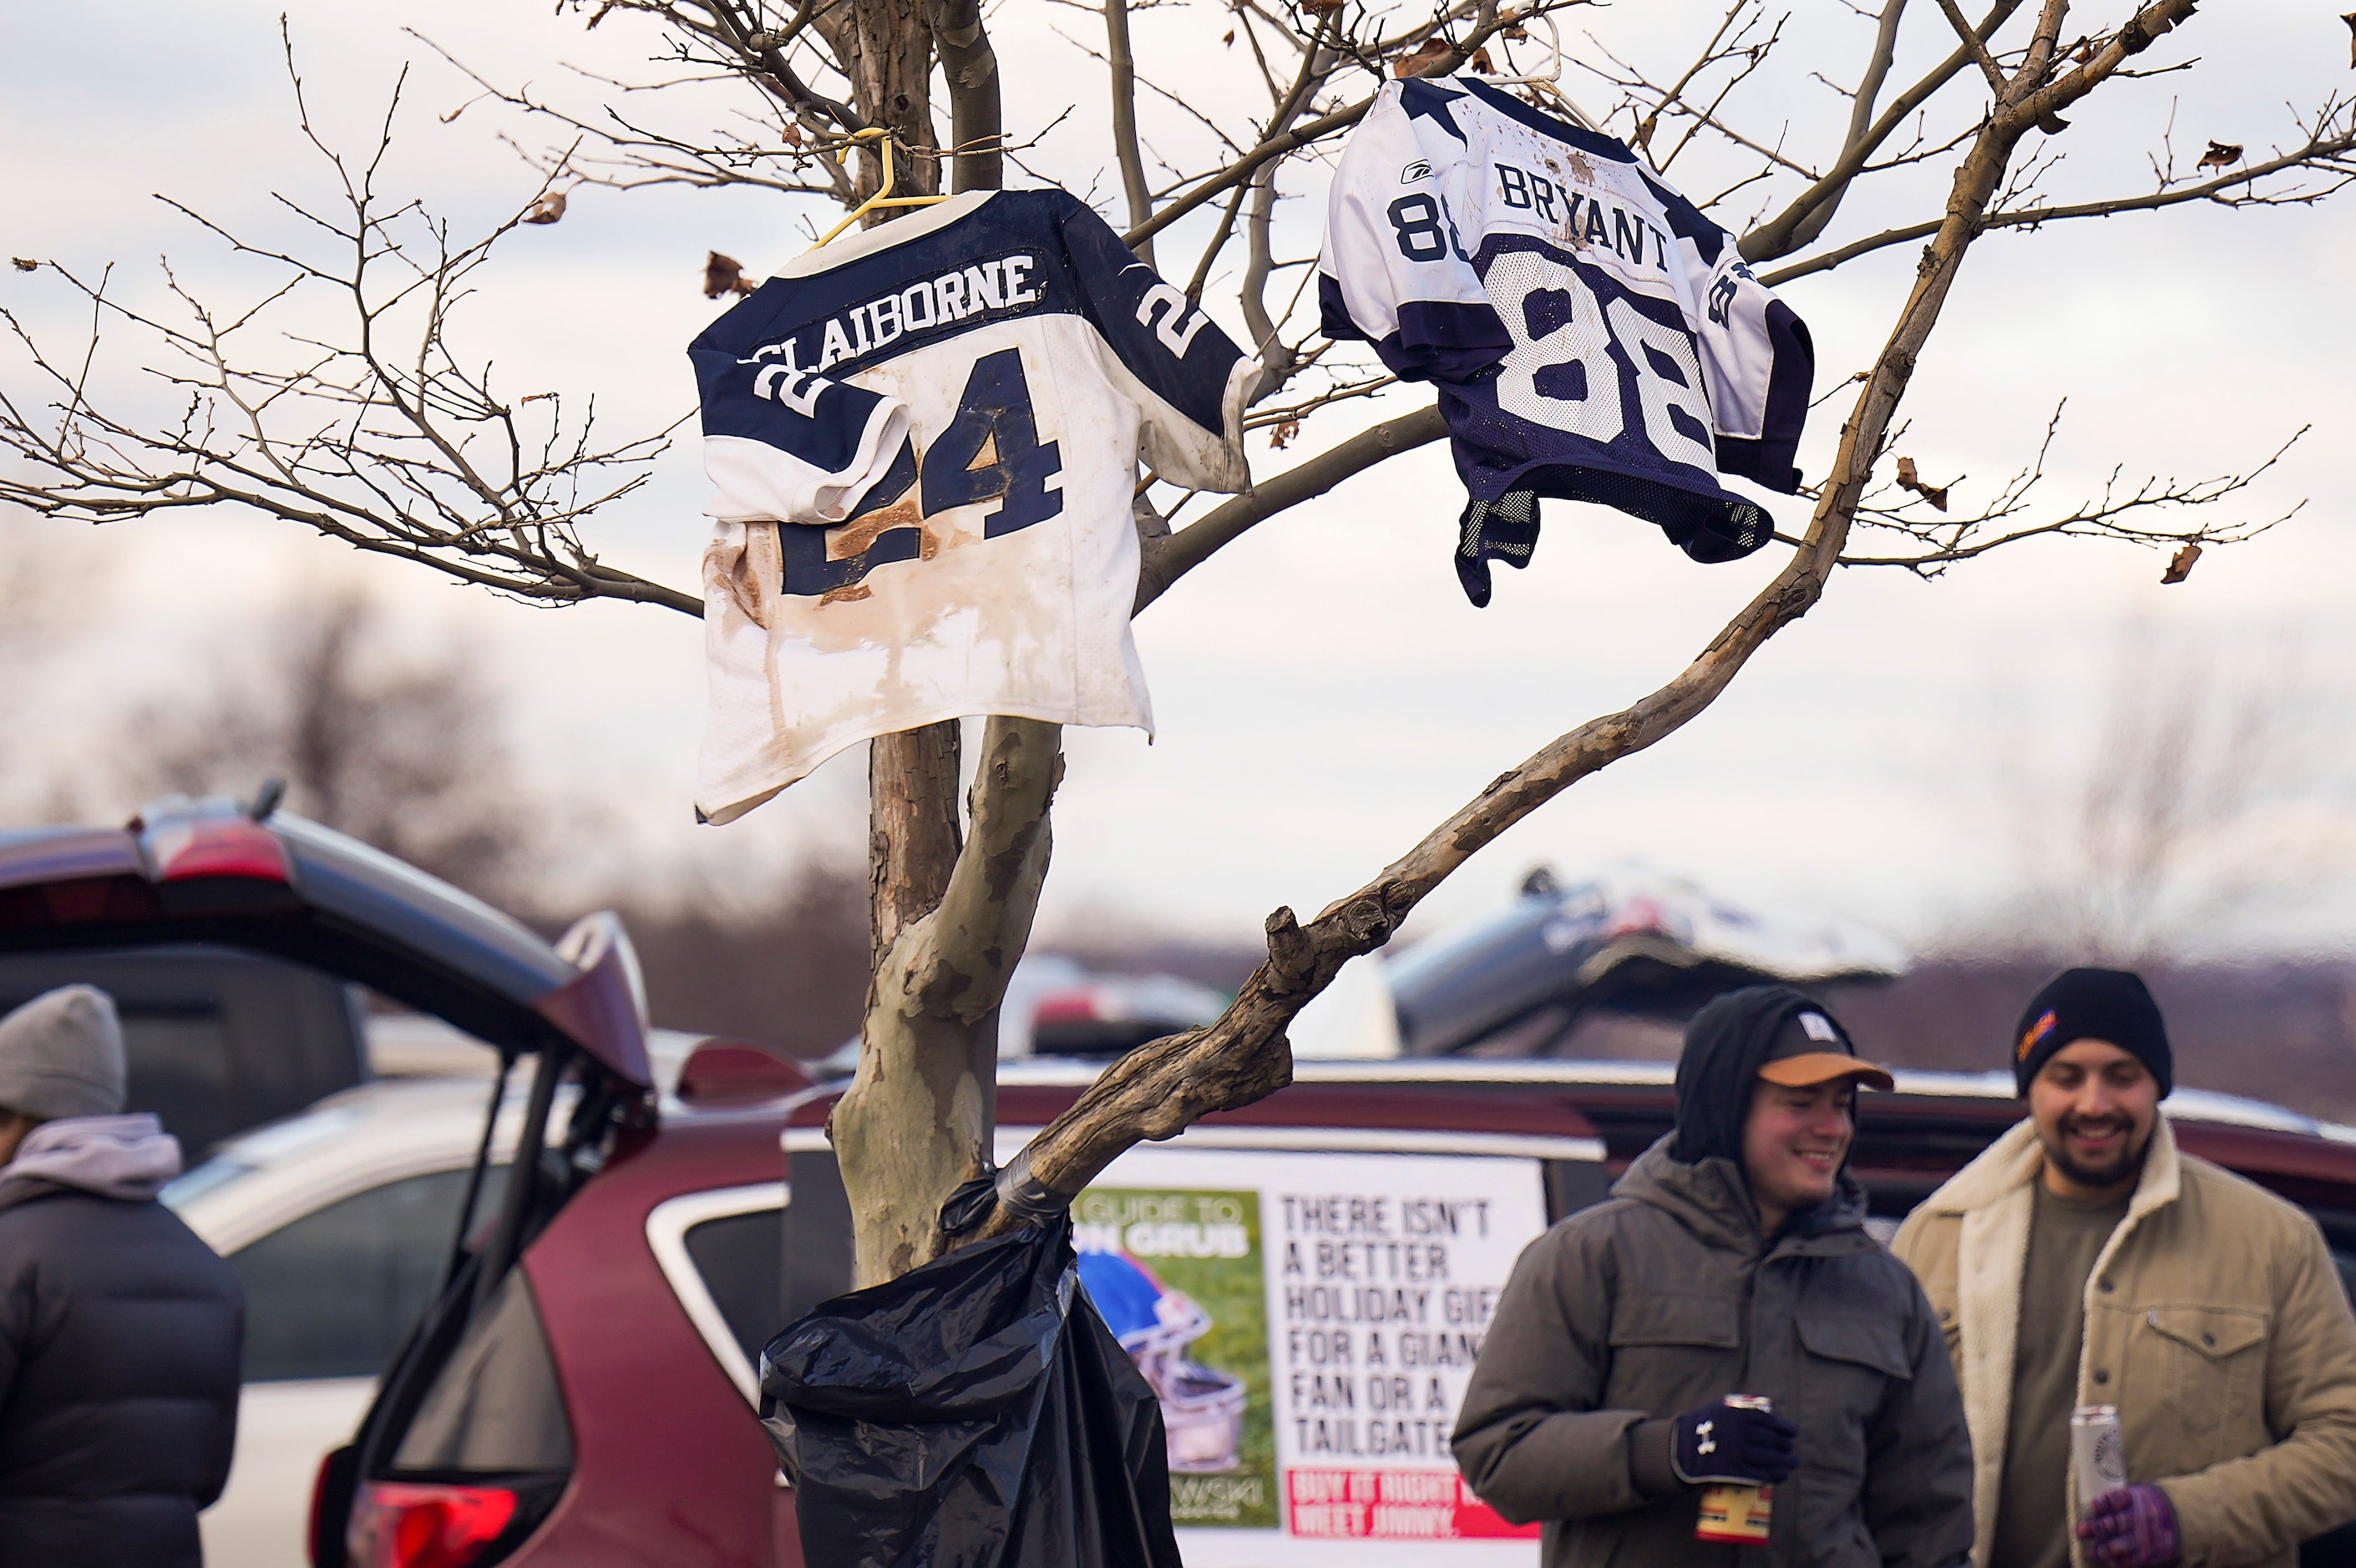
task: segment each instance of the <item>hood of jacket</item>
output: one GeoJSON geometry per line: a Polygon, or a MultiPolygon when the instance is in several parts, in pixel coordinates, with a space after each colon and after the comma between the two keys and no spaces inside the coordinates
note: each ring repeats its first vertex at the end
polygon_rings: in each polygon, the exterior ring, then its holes
{"type": "Polygon", "coordinates": [[[1675,1073],[1676,1109],[1674,1157],[1690,1163],[1719,1157],[1740,1163],[1743,1132],[1758,1075],[1784,1022],[1801,1012],[1826,1012],[1821,1003],[1792,987],[1774,985],[1749,987],[1715,998],[1690,1021],[1675,1073]]]}
{"type": "Polygon", "coordinates": [[[177,1137],[164,1132],[155,1115],[140,1113],[106,1116],[63,1118],[44,1123],[27,1135],[13,1161],[0,1169],[0,1210],[59,1189],[79,1190],[127,1202],[152,1199],[182,1170],[182,1156],[177,1137]]]}
{"type": "MultiPolygon", "coordinates": [[[[1635,1160],[1612,1189],[1612,1196],[1643,1202],[1671,1214],[1705,1243],[1755,1253],[1764,1242],[1758,1212],[1737,1160],[1715,1156],[1691,1162],[1676,1158],[1673,1148],[1677,1134],[1665,1135],[1635,1160]]],[[[1866,1190],[1844,1166],[1831,1198],[1795,1217],[1783,1235],[1802,1243],[1837,1232],[1859,1231],[1868,1210],[1866,1190]]]]}

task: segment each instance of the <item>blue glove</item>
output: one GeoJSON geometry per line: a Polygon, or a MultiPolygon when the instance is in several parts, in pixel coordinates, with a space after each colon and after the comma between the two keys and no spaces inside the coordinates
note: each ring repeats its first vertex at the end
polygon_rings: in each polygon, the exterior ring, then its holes
{"type": "Polygon", "coordinates": [[[2074,1530],[2079,1539],[2086,1542],[2089,1555],[2103,1568],[2158,1568],[2176,1561],[2181,1554],[2180,1537],[2172,1504],[2164,1490],[2154,1484],[2136,1484],[2111,1488],[2094,1498],[2074,1530]]]}
{"type": "Polygon", "coordinates": [[[1678,1477],[1690,1484],[1713,1483],[1767,1485],[1783,1481],[1797,1468],[1796,1429],[1792,1423],[1772,1413],[1719,1403],[1686,1413],[1675,1418],[1671,1443],[1672,1465],[1678,1477]]]}

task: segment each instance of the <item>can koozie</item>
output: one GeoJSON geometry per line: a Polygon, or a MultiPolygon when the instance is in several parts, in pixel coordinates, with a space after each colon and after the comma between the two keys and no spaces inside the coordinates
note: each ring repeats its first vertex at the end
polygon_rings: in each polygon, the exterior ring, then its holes
{"type": "Polygon", "coordinates": [[[1769,1540],[1773,1487],[1718,1484],[1703,1488],[1695,1534],[1697,1540],[1736,1543],[1760,1543],[1769,1540]]]}
{"type": "MultiPolygon", "coordinates": [[[[1765,1542],[1770,1537],[1773,1488],[1772,1485],[1754,1486],[1720,1483],[1706,1487],[1702,1491],[1695,1534],[1697,1540],[1741,1544],[1765,1542]]],[[[1734,1394],[1724,1399],[1726,1405],[1772,1413],[1772,1400],[1766,1396],[1734,1394]]]]}

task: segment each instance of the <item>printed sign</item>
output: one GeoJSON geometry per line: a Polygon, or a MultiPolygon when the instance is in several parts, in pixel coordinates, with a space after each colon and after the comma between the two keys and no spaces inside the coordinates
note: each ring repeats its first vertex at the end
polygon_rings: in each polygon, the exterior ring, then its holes
{"type": "Polygon", "coordinates": [[[1074,1205],[1082,1282],[1162,1401],[1170,1447],[1174,1517],[1189,1568],[1290,1568],[1324,1563],[1366,1568],[1468,1563],[1515,1568],[1537,1563],[1537,1526],[1511,1526],[1462,1485],[1448,1444],[1468,1378],[1514,1260],[1546,1224],[1539,1162],[1510,1157],[1202,1150],[1144,1147],[1127,1152],[1074,1205]]]}

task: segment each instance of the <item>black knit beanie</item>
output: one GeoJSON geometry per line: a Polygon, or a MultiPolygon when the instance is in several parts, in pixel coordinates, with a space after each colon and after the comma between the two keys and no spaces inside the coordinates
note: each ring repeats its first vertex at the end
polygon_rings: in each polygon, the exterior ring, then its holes
{"type": "Polygon", "coordinates": [[[2157,1079],[2163,1098],[2173,1089],[2172,1052],[2160,1012],[2146,984],[2134,973],[2078,967],[2055,976],[2029,1001],[2015,1031],[2012,1054],[2018,1093],[2025,1098],[2029,1083],[2048,1059],[2071,1043],[2090,1038],[2109,1042],[2138,1058],[2157,1079]]]}

